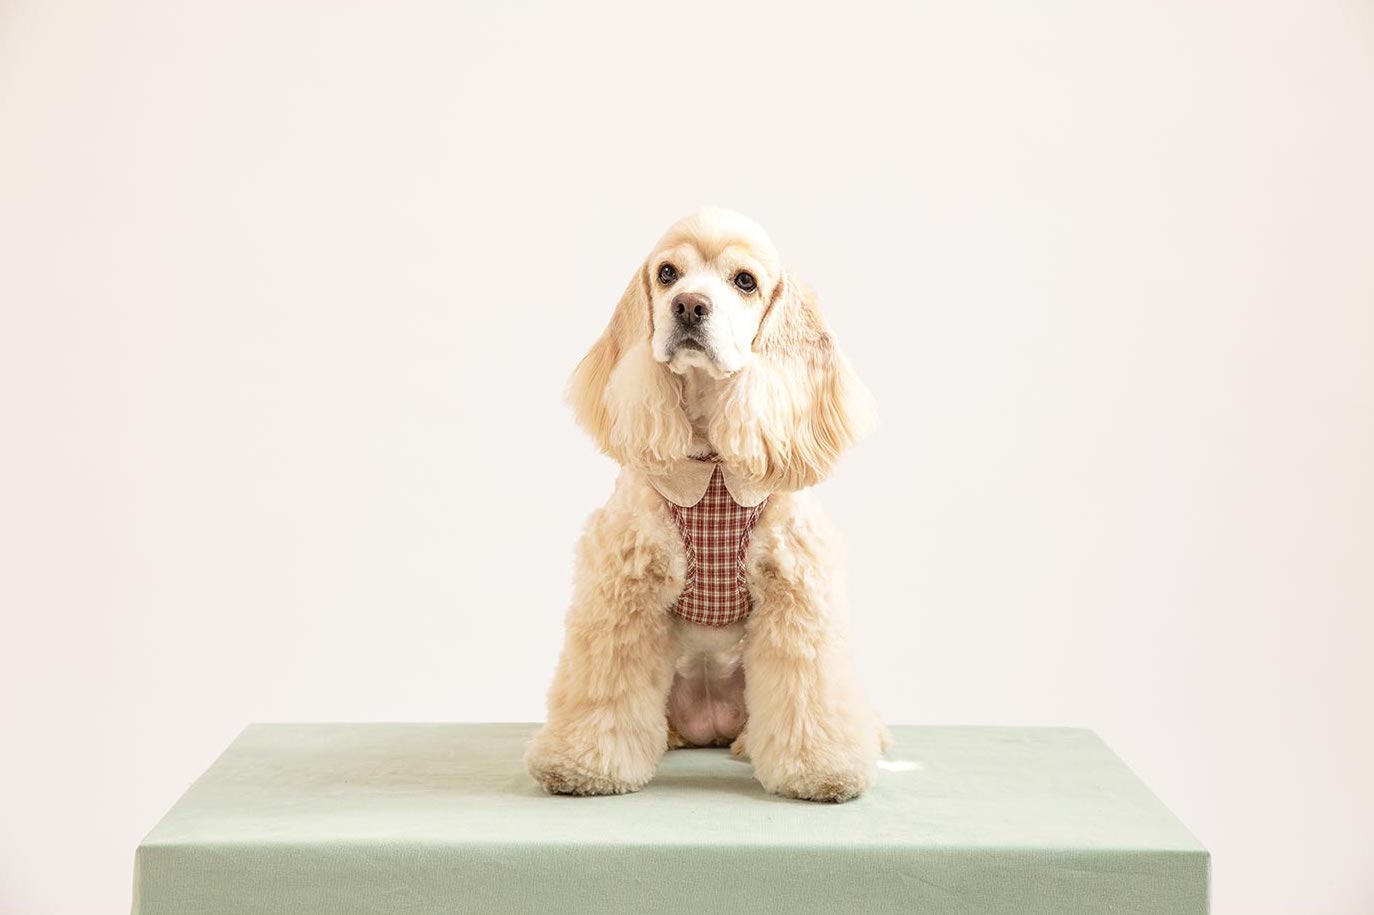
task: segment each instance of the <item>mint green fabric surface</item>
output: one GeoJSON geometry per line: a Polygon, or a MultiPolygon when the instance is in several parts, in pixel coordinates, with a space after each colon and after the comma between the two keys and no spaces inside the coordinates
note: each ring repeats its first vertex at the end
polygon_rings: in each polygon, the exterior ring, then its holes
{"type": "Polygon", "coordinates": [[[477,913],[693,913],[776,913],[977,915],[1192,915],[1208,911],[1209,854],[1090,731],[1071,729],[899,727],[875,789],[847,805],[822,805],[767,796],[753,779],[749,765],[720,750],[670,751],[654,781],[639,794],[598,798],[548,797],[533,784],[521,765],[522,748],[535,726],[523,724],[276,724],[250,726],[175,805],[136,851],[134,915],[323,915],[477,913]]]}

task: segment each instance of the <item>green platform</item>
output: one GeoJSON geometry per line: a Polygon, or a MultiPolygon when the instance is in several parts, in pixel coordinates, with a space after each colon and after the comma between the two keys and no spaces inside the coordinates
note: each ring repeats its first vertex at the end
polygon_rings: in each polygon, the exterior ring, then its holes
{"type": "Polygon", "coordinates": [[[775,913],[977,915],[1194,915],[1208,911],[1209,857],[1197,841],[1089,730],[899,727],[876,787],[857,801],[833,807],[765,795],[746,764],[717,749],[669,752],[655,781],[640,794],[600,798],[548,797],[535,786],[519,761],[531,724],[291,724],[250,726],[184,795],[136,851],[134,915],[315,915],[503,913],[710,915],[775,913]]]}

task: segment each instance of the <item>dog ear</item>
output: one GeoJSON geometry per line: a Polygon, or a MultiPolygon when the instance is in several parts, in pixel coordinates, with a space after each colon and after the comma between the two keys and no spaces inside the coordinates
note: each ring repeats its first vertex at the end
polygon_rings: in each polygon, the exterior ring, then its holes
{"type": "Polygon", "coordinates": [[[621,464],[650,472],[662,472],[677,459],[687,456],[692,438],[691,424],[682,408],[679,386],[665,367],[652,358],[652,320],[647,261],[634,275],[618,303],[607,328],[577,366],[568,384],[567,397],[579,425],[592,436],[598,448],[621,464]]]}
{"type": "Polygon", "coordinates": [[[873,424],[872,399],[838,348],[824,320],[814,292],[795,276],[785,271],[768,304],[753,342],[754,360],[731,380],[710,430],[710,438],[723,459],[747,477],[776,491],[791,491],[814,485],[826,477],[840,453],[864,435],[873,424]]]}

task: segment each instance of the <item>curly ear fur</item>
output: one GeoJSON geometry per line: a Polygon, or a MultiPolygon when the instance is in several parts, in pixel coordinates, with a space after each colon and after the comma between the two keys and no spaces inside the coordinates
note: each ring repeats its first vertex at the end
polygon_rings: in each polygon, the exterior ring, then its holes
{"type": "Polygon", "coordinates": [[[813,485],[825,479],[839,454],[871,428],[873,416],[871,398],[836,345],[821,314],[813,290],[789,273],[785,273],[769,304],[753,344],[755,359],[729,382],[711,426],[710,439],[722,458],[740,473],[776,491],[792,491],[813,485]]]}
{"type": "Polygon", "coordinates": [[[652,472],[663,472],[671,463],[687,455],[693,438],[690,423],[682,408],[680,389],[665,367],[654,360],[650,349],[651,322],[646,263],[637,271],[622,296],[605,331],[580,362],[569,381],[567,397],[579,425],[590,434],[600,449],[621,464],[652,472]]]}

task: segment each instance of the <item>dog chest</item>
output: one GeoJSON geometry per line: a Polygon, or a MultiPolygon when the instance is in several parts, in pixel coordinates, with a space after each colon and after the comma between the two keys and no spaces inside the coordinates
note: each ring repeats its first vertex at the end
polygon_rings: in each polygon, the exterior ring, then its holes
{"type": "Polygon", "coordinates": [[[650,479],[665,501],[683,542],[687,563],[686,581],[671,610],[686,621],[714,627],[732,625],[746,618],[752,607],[745,571],[745,558],[752,532],[767,501],[767,494],[747,487],[738,480],[728,479],[724,466],[715,460],[689,460],[674,473],[650,479]]]}

